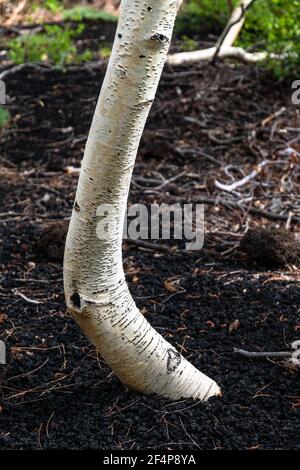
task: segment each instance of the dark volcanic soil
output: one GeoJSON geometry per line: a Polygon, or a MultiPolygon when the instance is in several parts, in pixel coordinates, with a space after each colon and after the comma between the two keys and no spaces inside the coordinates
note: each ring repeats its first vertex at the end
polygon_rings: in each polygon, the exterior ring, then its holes
{"type": "MultiPolygon", "coordinates": [[[[234,347],[255,351],[280,351],[289,349],[291,343],[299,338],[299,269],[289,263],[283,270],[270,271],[247,264],[236,249],[247,227],[283,227],[290,212],[299,217],[299,164],[295,155],[281,156],[299,126],[299,110],[290,103],[289,84],[276,84],[269,74],[252,68],[218,63],[214,67],[207,64],[176,70],[166,68],[140,149],[129,202],[206,201],[206,242],[203,250],[193,253],[182,250],[183,244],[171,241],[176,250],[173,254],[145,250],[124,242],[124,264],[131,290],[144,315],[173,344],[200,369],[218,381],[224,395],[205,404],[184,401],[173,403],[154,397],[145,397],[127,390],[111,372],[65,310],[62,281],[62,255],[63,239],[58,225],[47,239],[47,229],[70,217],[77,177],[63,171],[67,165],[79,166],[89,125],[105,70],[104,66],[72,68],[64,72],[26,69],[6,77],[12,124],[0,132],[0,304],[0,336],[10,346],[9,363],[3,383],[0,404],[0,447],[4,449],[67,448],[128,449],[299,449],[299,419],[300,399],[299,370],[282,360],[250,360],[233,354],[234,347]],[[216,179],[226,185],[247,175],[264,157],[276,161],[236,194],[220,191],[213,185],[216,179]],[[184,172],[175,183],[170,182],[160,191],[153,189],[153,179],[171,178],[184,172]],[[277,117],[263,121],[284,106],[286,110],[277,117]],[[272,220],[262,216],[261,210],[273,213],[272,220]]],[[[289,219],[291,232],[299,232],[299,219],[289,219]]]]}

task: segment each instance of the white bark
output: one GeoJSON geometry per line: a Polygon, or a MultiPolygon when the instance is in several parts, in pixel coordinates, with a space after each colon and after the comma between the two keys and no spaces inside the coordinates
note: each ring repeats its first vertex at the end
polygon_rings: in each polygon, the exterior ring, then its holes
{"type": "Polygon", "coordinates": [[[269,56],[264,52],[250,53],[239,47],[232,47],[239,34],[245,22],[245,14],[243,14],[250,6],[254,0],[241,0],[234,10],[228,22],[215,46],[201,50],[177,53],[172,55],[169,55],[167,61],[171,65],[180,65],[211,60],[216,56],[219,58],[233,58],[246,63],[254,63],[263,61],[269,56]]]}
{"type": "Polygon", "coordinates": [[[121,249],[123,225],[131,176],[139,143],[150,108],[154,98],[169,46],[175,19],[181,0],[122,0],[121,12],[114,45],[92,124],[85,152],[66,244],[64,269],[65,294],[68,307],[81,327],[120,379],[131,388],[148,394],[153,393],[175,399],[183,397],[204,400],[221,393],[218,385],[185,360],[177,351],[156,332],[138,310],[129,292],[123,271],[121,249]],[[100,240],[96,235],[98,219],[97,208],[104,204],[112,205],[117,216],[117,228],[110,232],[107,240],[100,240]]]}
{"type": "Polygon", "coordinates": [[[216,46],[218,47],[219,41],[221,41],[222,47],[225,48],[233,46],[233,45],[237,38],[244,24],[246,17],[246,13],[245,15],[246,10],[250,7],[254,0],[241,0],[238,5],[234,9],[230,18],[224,30],[225,36],[222,34],[217,42],[216,46]]]}

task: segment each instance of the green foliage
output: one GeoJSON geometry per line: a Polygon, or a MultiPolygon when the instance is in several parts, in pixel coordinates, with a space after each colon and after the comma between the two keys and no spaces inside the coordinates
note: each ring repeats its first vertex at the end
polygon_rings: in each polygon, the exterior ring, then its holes
{"type": "Polygon", "coordinates": [[[0,129],[6,127],[8,124],[10,120],[10,115],[9,113],[4,107],[0,106],[0,129]]]}
{"type": "Polygon", "coordinates": [[[267,65],[273,70],[277,77],[281,77],[293,74],[300,70],[300,0],[257,0],[253,5],[250,10],[240,37],[239,44],[244,47],[249,47],[256,45],[272,54],[284,56],[283,60],[270,59],[267,65]]]}
{"type": "MultiPolygon", "coordinates": [[[[240,47],[251,48],[257,50],[264,50],[274,55],[283,56],[284,60],[270,59],[264,65],[272,69],[277,77],[282,77],[299,73],[300,67],[300,0],[256,0],[250,8],[247,14],[246,21],[237,43],[240,47]]],[[[188,0],[178,18],[176,25],[176,32],[179,37],[187,34],[191,37],[198,33],[216,32],[219,27],[219,32],[223,29],[230,17],[230,3],[236,5],[238,1],[230,2],[226,0],[188,0]]]]}
{"type": "Polygon", "coordinates": [[[80,63],[91,59],[92,53],[87,50],[80,54],[78,53],[73,39],[78,35],[82,33],[84,26],[80,25],[75,29],[65,28],[55,25],[46,25],[44,33],[30,34],[18,37],[8,42],[9,58],[13,63],[18,64],[29,62],[36,62],[47,61],[59,67],[72,63],[80,63]]]}
{"type": "Polygon", "coordinates": [[[30,11],[34,12],[38,11],[41,7],[53,13],[57,13],[61,11],[63,8],[63,4],[61,0],[44,0],[40,2],[39,3],[33,2],[30,7],[30,11]]]}
{"type": "Polygon", "coordinates": [[[197,49],[198,45],[197,41],[193,40],[195,39],[190,38],[186,35],[183,35],[181,39],[182,41],[182,47],[183,51],[192,51],[197,49]]]}
{"type": "Polygon", "coordinates": [[[98,20],[114,22],[118,21],[117,17],[108,13],[94,9],[95,8],[80,6],[78,6],[71,9],[64,11],[63,16],[64,21],[75,21],[94,20],[94,21],[98,20]]]}
{"type": "Polygon", "coordinates": [[[54,13],[56,13],[62,10],[63,8],[62,2],[59,0],[44,0],[43,3],[43,7],[48,10],[54,13]]]}
{"type": "Polygon", "coordinates": [[[100,55],[104,58],[109,58],[111,53],[111,47],[107,45],[103,45],[103,47],[102,45],[99,51],[100,55]]]}
{"type": "MultiPolygon", "coordinates": [[[[228,0],[188,0],[184,5],[177,19],[175,27],[175,31],[178,36],[185,34],[192,36],[198,33],[205,32],[216,29],[220,30],[225,26],[230,14],[230,10],[228,0]]],[[[233,4],[237,4],[236,0],[233,4]]]]}

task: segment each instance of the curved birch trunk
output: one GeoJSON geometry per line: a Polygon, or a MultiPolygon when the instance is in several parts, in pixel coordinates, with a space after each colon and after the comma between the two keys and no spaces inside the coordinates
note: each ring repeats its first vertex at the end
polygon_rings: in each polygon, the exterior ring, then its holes
{"type": "Polygon", "coordinates": [[[122,0],[121,13],[114,45],[87,142],[66,244],[64,267],[65,296],[68,307],[78,323],[122,382],[131,388],[149,394],[153,393],[174,399],[185,397],[203,400],[221,393],[218,385],[185,360],[163,337],[156,332],[138,310],[129,292],[123,272],[121,246],[124,219],[131,176],[139,143],[150,108],[154,98],[169,46],[175,19],[181,0],[122,0]],[[117,224],[109,228],[107,239],[100,239],[97,235],[97,225],[102,219],[98,208],[104,205],[112,206],[117,224]]]}

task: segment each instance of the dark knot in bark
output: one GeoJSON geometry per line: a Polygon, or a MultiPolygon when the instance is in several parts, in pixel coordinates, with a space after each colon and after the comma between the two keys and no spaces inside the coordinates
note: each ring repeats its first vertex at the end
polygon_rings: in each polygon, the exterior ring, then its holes
{"type": "Polygon", "coordinates": [[[165,43],[169,42],[169,41],[168,37],[160,33],[154,33],[156,34],[152,35],[150,39],[153,41],[156,41],[160,43],[165,43]]]}

